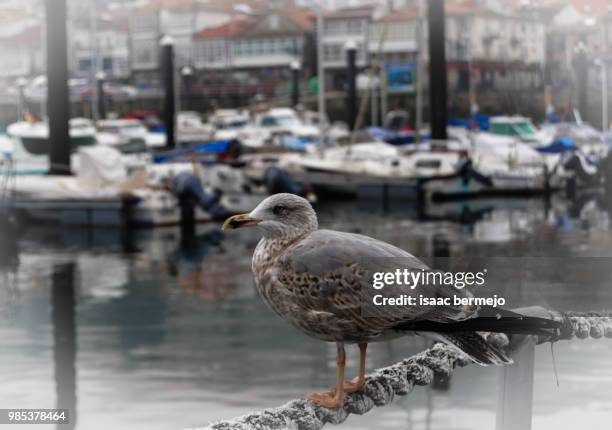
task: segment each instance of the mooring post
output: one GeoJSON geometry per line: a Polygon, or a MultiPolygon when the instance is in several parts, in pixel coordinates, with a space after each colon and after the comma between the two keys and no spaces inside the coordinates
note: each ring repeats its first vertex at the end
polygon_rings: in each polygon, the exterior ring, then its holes
{"type": "Polygon", "coordinates": [[[182,247],[191,242],[195,236],[196,232],[196,228],[195,207],[192,199],[184,196],[179,197],[180,216],[180,239],[182,247]]]}
{"type": "Polygon", "coordinates": [[[531,430],[533,395],[535,351],[535,341],[531,336],[513,356],[514,364],[498,368],[499,375],[498,398],[496,422],[496,430],[531,430]]]}
{"type": "Polygon", "coordinates": [[[192,200],[186,197],[179,197],[179,203],[181,218],[180,220],[181,226],[187,226],[192,227],[195,223],[195,207],[192,200]]]}
{"type": "Polygon", "coordinates": [[[296,107],[300,102],[300,74],[301,66],[300,62],[296,60],[291,62],[290,66],[292,77],[292,84],[291,99],[292,107],[296,107]]]}
{"type": "Polygon", "coordinates": [[[166,35],[161,40],[161,63],[162,77],[164,84],[164,121],[166,129],[166,147],[173,150],[176,146],[175,141],[176,104],[175,95],[175,81],[174,58],[174,42],[171,36],[166,35]]]}
{"type": "Polygon", "coordinates": [[[70,113],[68,81],[67,34],[66,24],[67,20],[67,11],[66,0],[45,1],[46,8],[47,50],[47,80],[48,84],[47,107],[49,122],[49,149],[50,173],[57,175],[71,175],[70,160],[71,149],[69,131],[69,121],[70,113]]]}
{"type": "Polygon", "coordinates": [[[347,75],[348,79],[347,88],[347,112],[348,114],[347,121],[350,131],[352,132],[355,126],[357,114],[357,99],[356,76],[357,73],[356,68],[356,62],[357,44],[352,40],[350,40],[345,43],[345,48],[347,56],[347,75]]]}
{"type": "Polygon", "coordinates": [[[96,80],[98,100],[98,113],[99,119],[106,119],[106,103],[104,89],[104,85],[106,78],[106,74],[102,71],[96,72],[96,80]]]}
{"type": "Polygon", "coordinates": [[[432,140],[447,140],[447,75],[445,51],[445,23],[444,0],[429,0],[428,5],[429,45],[429,56],[430,60],[429,75],[430,109],[431,136],[432,140]]]}

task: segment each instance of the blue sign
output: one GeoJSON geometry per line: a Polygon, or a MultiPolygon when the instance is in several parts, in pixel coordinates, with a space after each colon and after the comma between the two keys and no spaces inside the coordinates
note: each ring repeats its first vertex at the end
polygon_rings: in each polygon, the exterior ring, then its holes
{"type": "Polygon", "coordinates": [[[388,92],[410,92],[414,91],[415,85],[414,81],[416,74],[416,63],[400,63],[396,64],[387,64],[387,84],[388,92]]]}

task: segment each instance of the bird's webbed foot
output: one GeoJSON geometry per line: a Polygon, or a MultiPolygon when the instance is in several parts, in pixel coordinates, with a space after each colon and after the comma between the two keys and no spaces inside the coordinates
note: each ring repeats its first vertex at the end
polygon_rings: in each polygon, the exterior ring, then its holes
{"type": "Polygon", "coordinates": [[[365,385],[365,379],[357,378],[354,379],[349,381],[345,381],[344,384],[344,392],[347,393],[353,393],[359,391],[363,389],[365,385]]]}
{"type": "Polygon", "coordinates": [[[305,396],[306,399],[315,403],[320,406],[331,409],[337,409],[343,407],[344,403],[344,392],[337,394],[335,389],[330,391],[323,392],[317,393],[311,393],[305,396]]]}

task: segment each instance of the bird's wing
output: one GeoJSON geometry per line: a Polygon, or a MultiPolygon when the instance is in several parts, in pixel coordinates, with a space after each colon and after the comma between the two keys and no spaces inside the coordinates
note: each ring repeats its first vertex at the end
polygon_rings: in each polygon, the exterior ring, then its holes
{"type": "MultiPolygon", "coordinates": [[[[368,306],[368,319],[362,312],[363,300],[371,298],[376,291],[372,286],[372,275],[376,272],[394,272],[398,268],[416,271],[431,271],[424,263],[409,253],[392,245],[366,236],[329,230],[318,230],[304,239],[289,247],[280,258],[277,275],[280,282],[291,289],[292,301],[302,308],[330,314],[341,319],[357,321],[365,328],[374,331],[383,331],[402,321],[419,320],[442,322],[452,322],[467,318],[469,314],[464,307],[444,306],[368,306]]],[[[402,287],[402,291],[415,296],[422,295],[429,297],[446,297],[452,294],[464,294],[449,286],[425,286],[411,290],[402,287]]]]}

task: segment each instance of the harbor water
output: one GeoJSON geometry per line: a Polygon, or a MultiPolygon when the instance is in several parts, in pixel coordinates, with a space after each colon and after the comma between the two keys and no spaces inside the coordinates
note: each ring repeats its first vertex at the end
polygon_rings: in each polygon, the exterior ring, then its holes
{"type": "MultiPolygon", "coordinates": [[[[199,225],[194,234],[182,234],[179,228],[122,231],[115,229],[86,230],[29,224],[3,233],[0,302],[0,403],[5,408],[51,408],[68,403],[78,411],[67,428],[151,430],[192,428],[284,403],[312,391],[331,388],[335,380],[335,347],[304,336],[274,315],[258,297],[253,284],[250,259],[259,236],[255,230],[223,233],[218,223],[199,225]]],[[[595,196],[576,203],[530,199],[480,200],[432,205],[419,213],[409,206],[381,208],[351,201],[316,205],[321,227],[362,233],[389,242],[435,263],[435,257],[485,256],[499,258],[529,257],[571,259],[612,257],[612,228],[609,209],[595,196]]],[[[536,348],[533,412],[533,429],[575,430],[578,423],[588,430],[607,430],[612,419],[612,343],[605,340],[574,340],[536,348]]],[[[411,394],[361,417],[352,415],[339,429],[495,429],[499,369],[474,365],[457,370],[450,380],[415,389],[411,394]]],[[[539,284],[537,294],[518,284],[511,294],[511,306],[544,305],[563,311],[612,309],[611,284],[576,285],[574,289],[558,288],[557,276],[539,284]]],[[[429,347],[432,342],[417,336],[371,345],[368,369],[389,365],[429,347]]],[[[358,355],[355,347],[348,347],[348,375],[356,374],[358,355]]]]}

